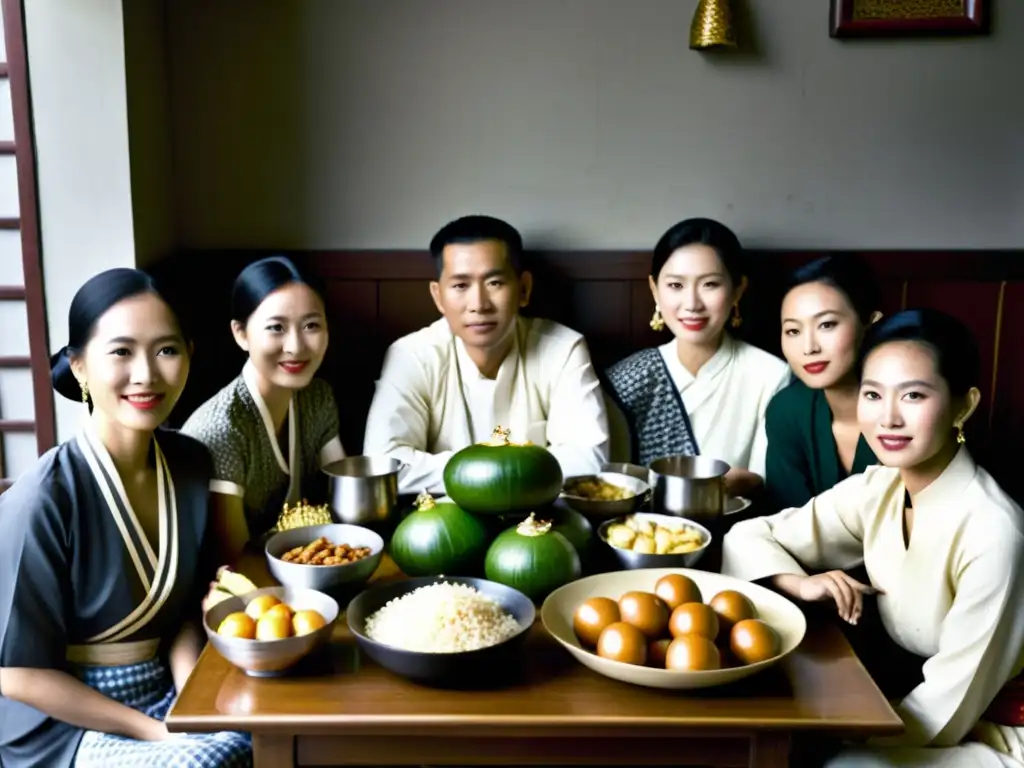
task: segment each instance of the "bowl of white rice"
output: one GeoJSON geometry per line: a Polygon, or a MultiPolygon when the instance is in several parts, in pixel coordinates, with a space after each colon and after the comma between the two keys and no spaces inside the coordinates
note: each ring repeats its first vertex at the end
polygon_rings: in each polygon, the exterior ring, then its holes
{"type": "Polygon", "coordinates": [[[364,591],[350,603],[346,612],[348,625],[363,652],[384,668],[419,683],[447,687],[477,687],[493,685],[515,670],[523,641],[536,616],[534,602],[517,590],[482,578],[432,576],[383,584],[364,591]]]}

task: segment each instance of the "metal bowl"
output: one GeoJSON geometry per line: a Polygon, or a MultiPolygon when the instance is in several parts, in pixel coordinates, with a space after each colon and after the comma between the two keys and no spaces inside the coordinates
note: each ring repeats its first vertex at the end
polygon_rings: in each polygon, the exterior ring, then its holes
{"type": "Polygon", "coordinates": [[[283,585],[296,588],[311,589],[329,592],[341,586],[360,585],[368,581],[378,567],[384,551],[384,540],[377,533],[364,527],[344,524],[326,524],[292,529],[275,534],[267,542],[265,552],[269,570],[272,576],[283,585]],[[353,547],[368,547],[372,551],[370,555],[353,563],[341,565],[308,565],[283,561],[280,557],[293,548],[308,544],[322,536],[334,544],[347,544],[353,547]]]}
{"type": "Polygon", "coordinates": [[[472,688],[489,687],[515,678],[521,659],[521,647],[536,616],[535,603],[519,591],[492,581],[477,578],[436,576],[416,578],[380,585],[364,591],[349,604],[346,614],[349,628],[363,652],[383,667],[394,673],[424,685],[448,688],[472,688]],[[434,653],[410,651],[376,642],[365,634],[366,619],[389,602],[421,587],[441,582],[469,585],[500,604],[519,623],[519,632],[499,644],[472,651],[449,653],[434,653]]]}
{"type": "Polygon", "coordinates": [[[651,463],[651,483],[653,487],[652,509],[660,513],[671,514],[691,519],[712,520],[720,519],[724,512],[727,496],[725,489],[724,477],[730,469],[729,463],[706,456],[687,456],[676,455],[659,458],[651,463]]]}
{"type": "Polygon", "coordinates": [[[608,528],[617,523],[624,523],[624,517],[605,521],[598,529],[598,537],[614,554],[625,569],[669,568],[676,567],[693,567],[704,555],[712,541],[712,535],[708,529],[696,522],[676,516],[651,513],[634,513],[636,518],[658,524],[668,528],[687,527],[697,530],[702,535],[702,544],[700,548],[687,553],[665,554],[652,554],[636,552],[614,546],[607,539],[608,528]]]}
{"type": "Polygon", "coordinates": [[[650,484],[634,475],[615,471],[602,471],[594,475],[573,476],[565,480],[560,498],[571,508],[589,517],[601,519],[626,515],[640,508],[647,500],[650,490],[650,484]],[[564,488],[569,487],[572,482],[583,480],[602,480],[607,483],[629,490],[633,494],[625,499],[613,500],[598,500],[575,495],[565,492],[564,488]]]}
{"type": "Polygon", "coordinates": [[[270,587],[256,590],[242,597],[232,597],[218,603],[204,615],[204,628],[211,644],[228,662],[254,677],[273,677],[281,675],[317,648],[329,641],[339,610],[338,602],[319,591],[286,587],[270,587]],[[315,610],[326,619],[325,626],[307,635],[267,641],[225,637],[217,634],[217,627],[231,613],[243,611],[250,600],[265,594],[272,594],[295,610],[315,610]]]}
{"type": "Polygon", "coordinates": [[[398,488],[398,476],[404,465],[398,460],[384,456],[352,456],[327,464],[322,470],[329,478],[332,515],[337,522],[362,525],[386,523],[394,517],[397,508],[398,488]]]}

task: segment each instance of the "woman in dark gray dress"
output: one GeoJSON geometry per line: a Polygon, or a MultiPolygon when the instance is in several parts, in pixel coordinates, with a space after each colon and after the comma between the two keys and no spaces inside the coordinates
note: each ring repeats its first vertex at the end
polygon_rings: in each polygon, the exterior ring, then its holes
{"type": "Polygon", "coordinates": [[[70,344],[52,358],[54,388],[64,396],[84,402],[85,423],[79,435],[49,451],[0,498],[0,763],[6,768],[33,766],[91,768],[125,766],[243,766],[252,763],[249,736],[238,733],[187,735],[169,733],[163,719],[194,666],[202,646],[198,608],[209,579],[203,577],[211,461],[203,445],[183,435],[159,429],[179,397],[188,376],[190,350],[175,315],[145,272],[116,268],[90,279],[75,296],[69,314],[70,344]]]}

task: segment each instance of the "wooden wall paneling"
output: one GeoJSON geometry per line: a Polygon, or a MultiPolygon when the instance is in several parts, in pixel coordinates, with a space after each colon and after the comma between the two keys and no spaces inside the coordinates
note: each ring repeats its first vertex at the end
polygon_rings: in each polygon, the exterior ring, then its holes
{"type": "Polygon", "coordinates": [[[373,280],[326,280],[326,301],[330,334],[330,346],[319,376],[332,384],[339,410],[340,436],[347,454],[361,454],[366,418],[387,343],[376,322],[378,303],[378,282],[373,280]]]}
{"type": "Polygon", "coordinates": [[[969,437],[983,443],[987,442],[989,414],[993,406],[994,394],[991,376],[995,359],[995,343],[997,311],[1000,288],[999,282],[971,282],[960,280],[912,280],[909,284],[907,294],[908,308],[918,307],[938,309],[956,317],[970,329],[978,346],[981,358],[981,383],[982,401],[975,416],[971,418],[965,430],[969,437]]]}
{"type": "Polygon", "coordinates": [[[530,314],[550,319],[568,326],[585,335],[593,362],[601,370],[629,353],[629,330],[631,298],[629,281],[596,280],[592,281],[576,281],[532,303],[530,314]]]}
{"type": "Polygon", "coordinates": [[[388,344],[402,336],[424,327],[439,319],[440,315],[430,294],[428,280],[380,280],[378,287],[378,306],[377,319],[382,337],[386,339],[388,344]]]}
{"type": "Polygon", "coordinates": [[[992,448],[988,453],[986,465],[1005,488],[1019,500],[1024,499],[1024,475],[1021,471],[1018,445],[1024,430],[1024,282],[1006,283],[1002,297],[999,342],[996,352],[994,374],[995,382],[993,404],[990,416],[990,441],[992,448]]]}

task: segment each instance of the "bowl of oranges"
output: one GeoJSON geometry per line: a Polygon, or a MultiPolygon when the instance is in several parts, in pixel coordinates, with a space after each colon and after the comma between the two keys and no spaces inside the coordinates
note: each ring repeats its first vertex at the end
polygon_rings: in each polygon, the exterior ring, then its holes
{"type": "Polygon", "coordinates": [[[253,677],[270,677],[280,675],[329,640],[339,609],[338,603],[332,598],[316,590],[285,587],[269,587],[256,590],[240,597],[232,597],[218,603],[207,611],[204,617],[204,627],[211,644],[229,662],[253,677]]]}

